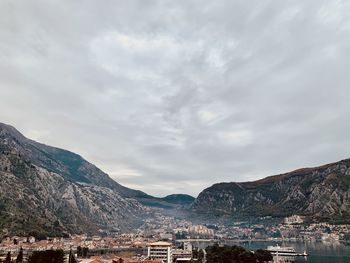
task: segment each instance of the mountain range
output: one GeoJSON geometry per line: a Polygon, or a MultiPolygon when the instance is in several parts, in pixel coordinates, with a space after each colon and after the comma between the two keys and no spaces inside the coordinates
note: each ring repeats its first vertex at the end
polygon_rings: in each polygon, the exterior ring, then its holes
{"type": "Polygon", "coordinates": [[[263,179],[251,182],[236,183],[234,182],[215,184],[201,192],[190,208],[198,215],[205,215],[217,218],[225,217],[230,218],[243,218],[261,216],[265,216],[284,217],[296,214],[305,216],[309,220],[320,221],[343,222],[350,222],[350,159],[348,159],[318,167],[299,169],[288,173],[267,177],[263,179]]]}
{"type": "Polygon", "coordinates": [[[0,231],[0,235],[12,234],[57,235],[64,233],[96,233],[100,231],[121,232],[133,229],[142,224],[143,219],[147,216],[150,208],[156,208],[160,211],[170,211],[196,219],[215,221],[223,218],[232,220],[260,216],[284,217],[294,214],[304,215],[310,220],[319,221],[350,222],[350,159],[314,168],[307,168],[250,182],[232,182],[216,184],[202,191],[197,198],[182,194],[175,194],[162,198],[154,197],[143,192],[125,187],[113,180],[105,173],[75,153],[36,142],[25,137],[12,126],[0,123],[0,231]]]}
{"type": "Polygon", "coordinates": [[[98,168],[75,153],[36,142],[25,137],[12,126],[0,123],[0,176],[1,180],[0,189],[0,228],[5,233],[14,233],[18,234],[27,233],[40,234],[79,233],[83,232],[94,233],[100,230],[117,231],[125,231],[141,224],[145,213],[145,205],[172,209],[187,204],[192,197],[185,195],[173,195],[163,198],[153,197],[141,191],[130,189],[119,184],[98,168]]]}

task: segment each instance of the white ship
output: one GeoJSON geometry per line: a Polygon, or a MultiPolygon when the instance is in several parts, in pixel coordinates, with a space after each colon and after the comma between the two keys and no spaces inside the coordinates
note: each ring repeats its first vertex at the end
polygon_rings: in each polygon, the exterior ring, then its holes
{"type": "Polygon", "coordinates": [[[269,246],[267,247],[267,251],[268,251],[274,256],[308,256],[308,255],[305,250],[303,253],[297,253],[293,247],[282,247],[278,245],[276,246],[269,246]]]}

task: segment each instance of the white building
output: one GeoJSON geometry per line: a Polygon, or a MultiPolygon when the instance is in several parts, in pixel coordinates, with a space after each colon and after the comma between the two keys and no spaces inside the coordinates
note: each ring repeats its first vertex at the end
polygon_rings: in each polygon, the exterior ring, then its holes
{"type": "Polygon", "coordinates": [[[193,226],[189,226],[188,229],[189,234],[194,237],[213,237],[214,235],[214,230],[212,229],[210,229],[203,225],[191,225],[193,226]]]}
{"type": "Polygon", "coordinates": [[[151,259],[159,259],[163,260],[164,263],[172,263],[172,244],[167,242],[160,241],[158,242],[150,243],[148,246],[148,257],[151,259]]]}
{"type": "Polygon", "coordinates": [[[299,224],[303,223],[303,218],[301,216],[297,215],[292,215],[292,216],[284,218],[284,223],[287,224],[299,224]]]}
{"type": "Polygon", "coordinates": [[[186,260],[184,261],[190,261],[192,258],[192,252],[191,250],[175,249],[173,250],[172,251],[172,256],[175,262],[186,260]]]}

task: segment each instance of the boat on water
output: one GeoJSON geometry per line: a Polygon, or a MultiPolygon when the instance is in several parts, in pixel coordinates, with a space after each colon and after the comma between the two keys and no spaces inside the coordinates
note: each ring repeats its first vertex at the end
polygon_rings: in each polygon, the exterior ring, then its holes
{"type": "Polygon", "coordinates": [[[297,253],[293,247],[288,247],[282,246],[276,245],[278,246],[269,246],[267,247],[267,251],[269,251],[274,257],[275,255],[282,256],[308,256],[308,255],[305,250],[303,253],[297,253]]]}

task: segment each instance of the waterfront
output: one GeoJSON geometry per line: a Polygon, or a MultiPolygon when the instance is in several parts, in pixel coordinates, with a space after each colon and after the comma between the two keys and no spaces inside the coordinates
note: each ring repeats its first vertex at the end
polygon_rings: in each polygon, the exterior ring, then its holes
{"type": "MultiPolygon", "coordinates": [[[[282,242],[266,241],[246,241],[242,242],[232,241],[226,241],[224,242],[220,242],[221,244],[230,245],[236,245],[241,246],[249,250],[254,251],[258,249],[265,249],[271,245],[276,246],[277,244],[280,245],[293,247],[296,251],[301,253],[305,251],[310,255],[307,257],[296,257],[295,260],[296,263],[350,263],[350,245],[348,245],[343,242],[336,241],[328,242],[315,241],[303,242],[298,241],[294,242],[284,242],[282,245],[282,242]]],[[[193,244],[198,247],[203,248],[214,243],[210,242],[194,242],[193,244]]]]}
{"type": "MultiPolygon", "coordinates": [[[[309,255],[307,258],[301,257],[296,257],[295,262],[297,263],[301,263],[305,262],[310,263],[350,263],[350,246],[340,242],[333,242],[285,242],[284,245],[294,247],[297,252],[303,252],[305,249],[309,255]]],[[[276,245],[276,242],[245,242],[239,244],[246,248],[251,250],[255,250],[261,248],[266,249],[270,245],[276,245]]]]}

